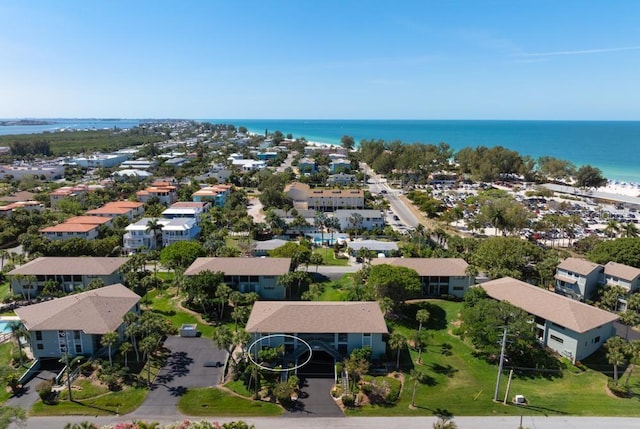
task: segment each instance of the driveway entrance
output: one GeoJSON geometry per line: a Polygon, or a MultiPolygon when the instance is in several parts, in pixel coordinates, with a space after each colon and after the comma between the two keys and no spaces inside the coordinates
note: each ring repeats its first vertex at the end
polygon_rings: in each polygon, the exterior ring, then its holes
{"type": "MultiPolygon", "coordinates": [[[[301,393],[295,409],[287,411],[285,416],[292,417],[344,417],[342,410],[338,406],[330,393],[334,383],[334,357],[325,351],[321,350],[314,350],[312,360],[306,365],[299,369],[297,375],[300,379],[300,389],[301,393]]],[[[299,359],[302,361],[306,360],[308,356],[308,352],[299,359]]]]}
{"type": "Polygon", "coordinates": [[[222,374],[224,362],[226,358],[226,352],[216,348],[212,340],[200,337],[185,337],[173,336],[167,338],[163,345],[171,351],[170,356],[156,378],[151,390],[144,402],[134,413],[135,417],[148,416],[154,417],[167,416],[174,416],[178,414],[176,407],[180,397],[186,393],[189,388],[197,388],[215,386],[220,382],[222,374]]]}

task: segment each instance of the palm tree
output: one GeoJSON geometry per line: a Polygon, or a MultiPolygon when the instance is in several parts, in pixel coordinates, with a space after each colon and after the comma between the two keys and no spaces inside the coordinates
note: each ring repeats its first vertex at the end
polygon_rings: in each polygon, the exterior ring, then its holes
{"type": "Polygon", "coordinates": [[[161,233],[164,226],[158,219],[152,219],[147,222],[146,229],[146,233],[152,233],[154,237],[154,248],[158,248],[162,247],[161,233]]]}
{"type": "Polygon", "coordinates": [[[624,351],[626,344],[621,337],[616,336],[610,338],[606,341],[605,346],[608,350],[606,356],[610,364],[613,365],[614,375],[614,383],[617,387],[618,383],[618,367],[626,362],[626,357],[624,351]]]}
{"type": "Polygon", "coordinates": [[[120,352],[124,359],[124,366],[128,368],[128,355],[133,349],[133,347],[132,343],[128,342],[125,342],[121,343],[119,348],[120,352]]]}
{"type": "Polygon", "coordinates": [[[427,330],[423,331],[414,331],[413,342],[414,340],[414,345],[418,350],[418,354],[416,362],[420,364],[422,363],[421,355],[423,350],[427,347],[429,339],[431,338],[431,334],[427,330]]]}
{"type": "Polygon", "coordinates": [[[447,416],[442,415],[438,416],[438,420],[433,424],[433,429],[457,429],[457,424],[453,421],[451,416],[447,416]]]}
{"type": "Polygon", "coordinates": [[[108,347],[108,351],[109,359],[110,366],[113,366],[112,357],[112,346],[116,344],[119,338],[119,337],[117,333],[112,331],[113,332],[108,332],[103,335],[100,342],[103,347],[108,347]]]}
{"type": "Polygon", "coordinates": [[[29,334],[25,327],[20,321],[14,321],[10,323],[11,334],[16,341],[19,349],[19,358],[20,366],[22,366],[24,361],[22,344],[21,339],[23,337],[28,337],[29,334]]]}
{"type": "Polygon", "coordinates": [[[430,316],[430,314],[428,310],[424,309],[421,309],[417,311],[416,315],[416,319],[419,323],[419,333],[422,329],[423,323],[425,323],[429,320],[430,316]]]}
{"type": "Polygon", "coordinates": [[[625,339],[628,339],[629,328],[637,325],[640,321],[640,315],[636,311],[628,309],[620,314],[620,322],[626,326],[625,339]]]}
{"type": "Polygon", "coordinates": [[[321,254],[317,253],[312,253],[309,261],[311,265],[316,265],[316,272],[317,274],[318,270],[319,265],[323,263],[323,258],[321,254]]]}
{"type": "Polygon", "coordinates": [[[640,340],[633,340],[627,344],[626,353],[629,357],[630,364],[625,382],[625,386],[628,386],[629,380],[635,367],[637,363],[640,358],[640,340]]]}
{"type": "Polygon", "coordinates": [[[354,231],[354,234],[357,238],[358,229],[362,226],[364,218],[363,217],[360,213],[354,212],[350,214],[352,215],[348,218],[349,224],[353,226],[352,227],[354,231]]]}
{"type": "Polygon", "coordinates": [[[314,226],[320,231],[321,235],[321,247],[324,246],[324,229],[327,217],[326,216],[323,212],[317,212],[317,213],[314,218],[314,226]]]}
{"type": "Polygon", "coordinates": [[[618,223],[615,219],[609,219],[606,226],[605,226],[604,230],[603,230],[608,237],[615,237],[619,231],[620,227],[618,223]]]}
{"type": "Polygon", "coordinates": [[[415,369],[412,369],[409,375],[410,380],[414,382],[412,391],[411,404],[410,403],[411,408],[415,408],[415,400],[417,387],[418,383],[420,383],[423,377],[423,374],[419,371],[415,369]]]}
{"type": "Polygon", "coordinates": [[[399,369],[400,365],[400,354],[402,349],[406,343],[406,339],[403,334],[398,331],[394,331],[389,338],[388,344],[391,349],[397,351],[396,369],[399,369]]]}
{"type": "Polygon", "coordinates": [[[632,238],[636,238],[640,236],[640,230],[634,223],[628,222],[621,227],[620,232],[621,236],[623,237],[632,238]]]}
{"type": "Polygon", "coordinates": [[[325,227],[327,228],[331,235],[331,241],[332,245],[333,243],[334,232],[339,230],[340,228],[340,222],[338,218],[334,217],[327,217],[325,221],[325,227]]]}

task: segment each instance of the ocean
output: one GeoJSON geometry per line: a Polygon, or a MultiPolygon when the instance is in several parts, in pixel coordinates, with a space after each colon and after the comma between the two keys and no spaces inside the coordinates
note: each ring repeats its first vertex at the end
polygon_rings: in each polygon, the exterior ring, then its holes
{"type": "MultiPolygon", "coordinates": [[[[357,142],[363,139],[382,139],[388,141],[399,140],[405,143],[432,143],[447,142],[455,151],[465,147],[488,146],[501,146],[535,158],[546,155],[570,161],[578,167],[587,164],[600,168],[606,177],[613,180],[640,183],[640,121],[511,121],[489,120],[258,120],[236,119],[197,119],[214,123],[229,123],[246,128],[256,133],[272,132],[276,130],[315,142],[339,144],[342,136],[349,135],[357,142]]],[[[0,135],[34,133],[65,128],[78,129],[129,128],[139,124],[143,120],[127,119],[45,119],[53,124],[26,126],[22,125],[0,126],[0,135]]]]}
{"type": "Polygon", "coordinates": [[[388,141],[399,140],[405,143],[448,143],[455,151],[467,147],[488,146],[501,146],[535,158],[546,155],[570,161],[577,166],[590,165],[600,168],[606,178],[629,182],[640,182],[640,121],[511,121],[489,120],[252,120],[234,119],[226,121],[237,126],[244,126],[252,132],[261,133],[279,130],[286,135],[290,133],[295,137],[304,137],[310,141],[339,144],[342,135],[350,135],[357,142],[363,139],[382,139],[388,141]]]}
{"type": "MultiPolygon", "coordinates": [[[[116,127],[122,129],[127,129],[138,125],[143,121],[135,119],[102,119],[96,118],[88,119],[82,118],[78,119],[58,118],[50,118],[42,119],[38,118],[36,120],[49,122],[47,124],[39,125],[12,125],[0,126],[0,135],[27,134],[33,134],[47,132],[53,132],[64,129],[83,130],[92,130],[107,129],[116,127]]],[[[0,121],[9,120],[17,120],[15,119],[0,119],[0,121]]]]}

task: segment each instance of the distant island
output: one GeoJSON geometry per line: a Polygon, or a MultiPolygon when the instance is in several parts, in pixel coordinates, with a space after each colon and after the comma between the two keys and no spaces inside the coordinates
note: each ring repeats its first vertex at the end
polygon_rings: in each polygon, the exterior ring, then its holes
{"type": "Polygon", "coordinates": [[[0,121],[0,126],[32,126],[47,125],[51,125],[55,123],[53,122],[43,120],[27,119],[18,119],[20,120],[0,121]]]}

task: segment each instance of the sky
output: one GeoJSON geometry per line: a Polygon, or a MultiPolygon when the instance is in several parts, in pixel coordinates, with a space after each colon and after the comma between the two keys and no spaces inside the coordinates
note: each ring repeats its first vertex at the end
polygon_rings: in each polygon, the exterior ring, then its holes
{"type": "Polygon", "coordinates": [[[100,1],[0,0],[0,118],[72,117],[230,119],[514,119],[577,120],[640,120],[640,0],[560,0],[420,0],[416,1],[344,0],[250,0],[100,1]]]}

